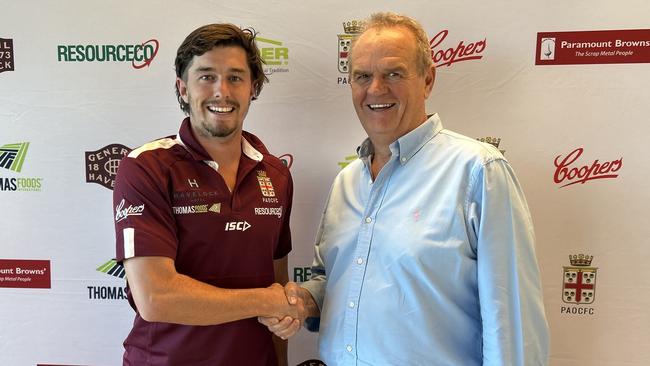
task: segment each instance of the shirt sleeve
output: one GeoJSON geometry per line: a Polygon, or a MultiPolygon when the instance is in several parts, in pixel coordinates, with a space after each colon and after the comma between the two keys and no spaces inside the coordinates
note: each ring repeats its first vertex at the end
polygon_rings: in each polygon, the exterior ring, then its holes
{"type": "Polygon", "coordinates": [[[535,240],[531,217],[521,188],[509,164],[503,158],[497,158],[476,166],[472,174],[467,205],[473,246],[477,256],[478,289],[482,324],[483,354],[483,365],[546,365],[548,356],[548,326],[545,318],[539,269],[536,261],[534,244],[535,240]]]}
{"type": "Polygon", "coordinates": [[[116,238],[116,258],[119,262],[135,256],[163,256],[175,259],[178,246],[175,221],[172,214],[166,184],[168,178],[163,170],[157,165],[147,167],[138,159],[126,157],[121,161],[115,184],[113,195],[113,203],[116,238]]]}

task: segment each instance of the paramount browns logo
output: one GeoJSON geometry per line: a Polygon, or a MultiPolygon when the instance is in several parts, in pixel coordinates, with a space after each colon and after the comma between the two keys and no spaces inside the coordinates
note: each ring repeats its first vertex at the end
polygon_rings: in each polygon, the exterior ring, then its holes
{"type": "Polygon", "coordinates": [[[557,65],[590,64],[639,63],[650,63],[650,29],[637,29],[633,30],[610,30],[588,31],[554,32],[541,32],[537,34],[536,65],[557,65]]]}
{"type": "Polygon", "coordinates": [[[26,260],[4,259],[0,259],[0,287],[9,288],[51,288],[51,281],[50,260],[26,260]]]}
{"type": "Polygon", "coordinates": [[[0,38],[0,73],[7,71],[14,71],[14,56],[13,39],[6,39],[0,38]]]}
{"type": "Polygon", "coordinates": [[[59,62],[130,62],[133,68],[137,69],[141,69],[150,65],[157,54],[159,47],[159,42],[154,38],[139,44],[101,45],[57,45],[57,56],[59,62]]]}
{"type": "Polygon", "coordinates": [[[471,42],[460,41],[455,47],[450,47],[446,48],[442,47],[438,48],[443,41],[447,38],[449,31],[447,30],[442,30],[430,40],[431,53],[432,61],[436,67],[446,66],[448,67],[455,63],[464,61],[477,60],[483,58],[482,54],[486,48],[487,44],[487,39],[471,42]]]}
{"type": "Polygon", "coordinates": [[[115,180],[120,161],[125,156],[131,151],[131,149],[121,144],[112,144],[95,151],[85,151],[86,175],[86,182],[99,184],[110,190],[114,189],[115,180]]]}
{"type": "Polygon", "coordinates": [[[583,153],[584,148],[577,148],[564,157],[558,155],[555,159],[554,163],[556,170],[553,179],[556,184],[562,184],[560,188],[579,183],[583,184],[590,180],[603,179],[613,179],[619,176],[617,172],[623,167],[623,157],[616,160],[601,162],[597,159],[590,164],[580,165],[574,164],[583,153]]]}

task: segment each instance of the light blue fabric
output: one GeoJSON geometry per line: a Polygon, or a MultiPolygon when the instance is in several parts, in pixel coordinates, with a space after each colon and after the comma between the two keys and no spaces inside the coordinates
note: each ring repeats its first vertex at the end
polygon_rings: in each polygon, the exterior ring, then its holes
{"type": "MultiPolygon", "coordinates": [[[[535,256],[533,226],[524,195],[510,166],[498,150],[492,146],[444,129],[437,115],[433,115],[423,124],[390,145],[392,156],[373,182],[370,173],[371,145],[367,139],[359,149],[360,158],[343,169],[333,183],[317,238],[311,280],[303,284],[313,295],[321,310],[319,346],[320,356],[327,365],[448,365],[459,366],[484,365],[546,365],[548,353],[548,330],[544,312],[539,271],[535,256]]],[[[307,326],[318,327],[318,319],[310,319],[307,326]]]]}

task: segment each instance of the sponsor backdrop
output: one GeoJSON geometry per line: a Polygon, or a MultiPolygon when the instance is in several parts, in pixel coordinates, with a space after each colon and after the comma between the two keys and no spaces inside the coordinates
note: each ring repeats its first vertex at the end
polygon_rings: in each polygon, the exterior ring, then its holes
{"type": "MultiPolygon", "coordinates": [[[[119,365],[123,341],[134,316],[125,299],[125,273],[114,261],[112,189],[120,159],[132,149],[153,139],[176,133],[182,116],[173,93],[175,49],[190,31],[206,23],[227,22],[256,28],[270,81],[250,110],[245,127],[260,137],[290,168],[296,181],[292,225],[294,249],[290,256],[290,277],[297,282],[309,279],[313,240],[330,183],[339,170],[355,158],[355,149],[364,137],[352,107],[347,73],[349,45],[361,19],[376,10],[392,10],[417,16],[430,35],[432,57],[438,68],[436,86],[427,104],[429,112],[439,112],[445,127],[498,146],[515,169],[525,190],[535,223],[546,308],[552,335],[550,365],[650,365],[650,228],[645,210],[650,199],[647,144],[650,133],[650,22],[650,4],[646,0],[596,1],[578,5],[564,1],[528,2],[386,1],[334,1],[315,3],[292,1],[192,1],[163,6],[158,0],[97,2],[65,0],[4,2],[0,15],[0,200],[3,214],[0,231],[0,365],[119,365]]],[[[291,365],[317,365],[316,335],[303,331],[289,343],[291,365]]]]}

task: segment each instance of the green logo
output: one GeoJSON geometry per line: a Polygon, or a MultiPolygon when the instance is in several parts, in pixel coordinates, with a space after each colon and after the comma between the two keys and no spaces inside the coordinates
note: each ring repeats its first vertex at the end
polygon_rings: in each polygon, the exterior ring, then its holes
{"type": "Polygon", "coordinates": [[[103,273],[120,278],[124,278],[126,274],[125,270],[123,265],[118,263],[115,259],[111,259],[97,268],[96,270],[103,273]]]}
{"type": "Polygon", "coordinates": [[[24,162],[27,151],[30,143],[28,142],[23,142],[21,143],[7,144],[0,147],[0,167],[17,172],[21,172],[22,166],[24,162]]]}
{"type": "Polygon", "coordinates": [[[337,163],[340,167],[341,170],[359,157],[355,154],[355,155],[346,156],[344,159],[346,160],[337,163]]]}
{"type": "Polygon", "coordinates": [[[288,66],[289,60],[289,49],[283,46],[282,42],[265,38],[257,37],[256,39],[259,43],[261,57],[265,64],[264,73],[268,75],[278,72],[287,72],[290,70],[285,66],[288,66]]]}

